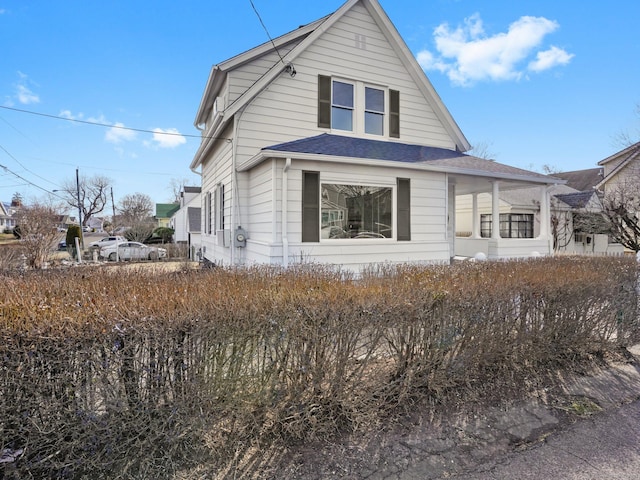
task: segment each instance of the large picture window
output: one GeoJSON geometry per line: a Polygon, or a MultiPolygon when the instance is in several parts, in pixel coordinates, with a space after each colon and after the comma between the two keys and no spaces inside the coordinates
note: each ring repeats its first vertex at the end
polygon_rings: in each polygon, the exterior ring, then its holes
{"type": "MultiPolygon", "coordinates": [[[[533,238],[533,226],[534,218],[533,214],[508,214],[500,214],[499,218],[500,228],[500,234],[501,238],[533,238]]],[[[481,217],[481,236],[485,238],[491,237],[492,233],[492,214],[483,214],[481,217]]]]}
{"type": "Polygon", "coordinates": [[[392,216],[393,206],[393,188],[386,187],[336,184],[322,183],[321,188],[321,239],[341,239],[352,238],[356,239],[393,238],[393,220],[392,216]]]}
{"type": "Polygon", "coordinates": [[[389,239],[394,238],[398,241],[411,241],[411,190],[410,179],[397,177],[395,191],[395,216],[393,211],[394,205],[394,188],[387,186],[359,185],[331,183],[320,183],[320,172],[304,171],[302,181],[302,242],[318,242],[322,240],[355,239],[389,239]]]}

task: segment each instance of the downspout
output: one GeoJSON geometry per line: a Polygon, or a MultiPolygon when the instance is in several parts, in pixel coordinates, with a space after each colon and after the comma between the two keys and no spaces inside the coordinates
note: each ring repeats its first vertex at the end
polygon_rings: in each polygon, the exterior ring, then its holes
{"type": "Polygon", "coordinates": [[[283,260],[283,267],[288,268],[289,249],[288,234],[288,192],[288,172],[291,166],[291,158],[287,158],[283,169],[282,186],[282,238],[283,260]]]}

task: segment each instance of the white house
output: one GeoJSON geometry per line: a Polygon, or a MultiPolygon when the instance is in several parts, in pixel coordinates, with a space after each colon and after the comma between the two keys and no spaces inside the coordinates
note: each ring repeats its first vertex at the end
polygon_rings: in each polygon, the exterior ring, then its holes
{"type": "Polygon", "coordinates": [[[179,209],[173,214],[169,222],[169,226],[175,231],[173,237],[175,243],[187,245],[189,252],[189,257],[193,260],[198,259],[198,253],[201,252],[201,187],[185,186],[180,195],[179,209]]]}
{"type": "Polygon", "coordinates": [[[377,0],[350,0],[332,14],[212,67],[194,124],[202,131],[202,141],[190,168],[202,175],[202,243],[205,258],[225,266],[261,263],[286,265],[299,261],[335,264],[354,270],[381,262],[447,262],[461,251],[472,253],[485,245],[489,258],[518,257],[551,253],[548,187],[563,180],[466,155],[469,143],[377,0]],[[526,238],[502,238],[499,223],[499,192],[534,187],[539,191],[540,229],[526,238]],[[471,237],[456,240],[456,198],[461,195],[471,195],[471,237]],[[477,195],[488,192],[492,199],[489,239],[481,238],[477,195]]]}
{"type": "Polygon", "coordinates": [[[8,231],[13,229],[16,225],[16,221],[11,208],[10,204],[6,204],[0,201],[0,232],[8,231]]]}

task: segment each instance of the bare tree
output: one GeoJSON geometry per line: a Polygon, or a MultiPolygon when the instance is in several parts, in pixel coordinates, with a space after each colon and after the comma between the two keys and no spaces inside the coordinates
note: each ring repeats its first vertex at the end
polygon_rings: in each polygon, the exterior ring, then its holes
{"type": "Polygon", "coordinates": [[[608,185],[606,189],[603,201],[603,213],[606,219],[611,237],[617,242],[636,253],[640,250],[640,185],[637,177],[633,176],[612,185],[608,185]]]}
{"type": "Polygon", "coordinates": [[[106,176],[98,175],[90,177],[79,176],[77,182],[75,178],[66,180],[63,184],[64,199],[67,204],[75,209],[78,209],[78,196],[79,198],[79,204],[82,211],[82,224],[87,225],[90,218],[104,211],[107,204],[109,191],[112,184],[112,180],[106,176]]]}
{"type": "MultiPolygon", "coordinates": [[[[613,141],[614,145],[624,148],[628,147],[636,143],[640,140],[640,128],[637,128],[635,132],[632,133],[628,131],[622,131],[613,136],[613,141]]],[[[635,109],[636,115],[640,121],[640,102],[636,104],[635,109]]]]}
{"type": "Polygon", "coordinates": [[[23,206],[17,214],[18,228],[22,248],[29,266],[33,268],[39,269],[43,267],[50,252],[52,252],[57,246],[56,242],[59,234],[56,229],[56,223],[59,217],[54,207],[41,203],[37,202],[28,206],[23,206]]]}
{"type": "Polygon", "coordinates": [[[190,184],[189,179],[185,178],[172,178],[170,182],[170,186],[169,187],[172,194],[170,202],[174,203],[179,203],[181,194],[184,189],[184,187],[190,184]]]}
{"type": "Polygon", "coordinates": [[[474,144],[473,146],[467,153],[476,157],[481,158],[486,160],[495,161],[497,155],[492,150],[493,142],[481,141],[474,144]]]}
{"type": "Polygon", "coordinates": [[[155,227],[155,223],[153,217],[153,201],[148,195],[140,193],[135,193],[123,197],[118,203],[118,222],[130,228],[126,235],[132,240],[139,241],[143,241],[151,235],[155,227]]]}

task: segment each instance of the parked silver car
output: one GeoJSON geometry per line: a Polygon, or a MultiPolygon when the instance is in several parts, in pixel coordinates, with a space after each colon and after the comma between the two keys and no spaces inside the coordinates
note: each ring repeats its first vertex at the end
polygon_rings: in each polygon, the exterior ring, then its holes
{"type": "Polygon", "coordinates": [[[100,256],[111,261],[122,260],[156,260],[166,257],[167,253],[166,249],[158,247],[145,245],[139,242],[126,241],[124,242],[104,247],[100,249],[100,256]]]}
{"type": "Polygon", "coordinates": [[[126,238],[122,236],[108,236],[96,241],[94,241],[89,244],[89,248],[97,248],[101,249],[108,246],[118,243],[127,242],[126,238]]]}

